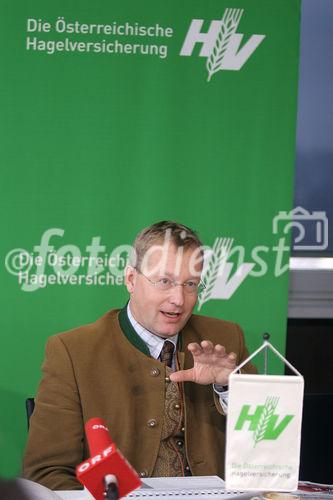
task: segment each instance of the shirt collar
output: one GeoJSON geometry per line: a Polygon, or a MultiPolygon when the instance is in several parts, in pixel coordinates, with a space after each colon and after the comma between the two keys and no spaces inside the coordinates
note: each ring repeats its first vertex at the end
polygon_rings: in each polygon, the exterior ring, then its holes
{"type": "MultiPolygon", "coordinates": [[[[158,359],[160,355],[165,339],[154,334],[148,330],[139,323],[135,319],[130,309],[130,301],[127,306],[127,312],[128,318],[131,324],[136,332],[139,336],[146,344],[149,350],[150,354],[153,358],[158,359]]],[[[176,352],[176,349],[178,338],[178,334],[175,335],[166,339],[170,341],[174,344],[176,352]]]]}

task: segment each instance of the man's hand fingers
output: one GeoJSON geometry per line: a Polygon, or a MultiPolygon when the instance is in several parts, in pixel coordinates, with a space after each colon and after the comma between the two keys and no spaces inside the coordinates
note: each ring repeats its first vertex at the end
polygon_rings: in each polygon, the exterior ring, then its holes
{"type": "Polygon", "coordinates": [[[202,362],[206,363],[213,364],[217,362],[222,363],[226,368],[233,369],[235,366],[237,357],[235,353],[232,352],[228,354],[225,349],[225,347],[220,344],[214,345],[211,341],[205,340],[199,343],[191,343],[188,345],[188,349],[191,353],[194,359],[194,362],[202,362]]]}
{"type": "Polygon", "coordinates": [[[206,354],[212,354],[214,351],[214,346],[212,342],[205,340],[200,343],[201,344],[195,343],[190,343],[188,346],[188,350],[194,355],[198,355],[203,353],[206,354]]]}
{"type": "Polygon", "coordinates": [[[216,344],[215,347],[215,351],[218,356],[223,357],[227,354],[226,353],[224,346],[220,345],[221,344],[216,344]]]}
{"type": "Polygon", "coordinates": [[[213,353],[214,349],[214,346],[212,342],[207,340],[205,340],[201,342],[201,345],[202,349],[205,354],[209,354],[213,353]]]}
{"type": "Polygon", "coordinates": [[[170,380],[175,383],[189,381],[194,381],[193,374],[193,369],[190,369],[186,370],[182,370],[174,372],[170,374],[170,380]]]}
{"type": "Polygon", "coordinates": [[[197,343],[191,343],[188,345],[188,349],[192,354],[193,355],[198,355],[202,353],[202,349],[200,345],[197,343]]]}
{"type": "Polygon", "coordinates": [[[237,357],[235,353],[231,352],[233,353],[230,353],[225,356],[225,360],[228,365],[232,366],[236,366],[236,361],[237,357]]]}

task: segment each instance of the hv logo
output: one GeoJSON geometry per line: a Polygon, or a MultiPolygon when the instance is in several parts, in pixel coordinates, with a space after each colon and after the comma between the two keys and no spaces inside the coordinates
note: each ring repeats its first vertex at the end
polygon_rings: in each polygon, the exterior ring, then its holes
{"type": "Polygon", "coordinates": [[[237,71],[241,69],[245,63],[264,39],[266,35],[258,34],[253,34],[240,49],[244,34],[236,32],[243,13],[243,9],[233,9],[227,8],[224,12],[222,19],[211,21],[210,26],[207,32],[201,32],[204,19],[193,19],[188,31],[180,53],[181,56],[191,56],[195,46],[198,42],[202,44],[199,56],[207,58],[206,64],[206,68],[208,72],[208,82],[216,72],[223,70],[232,70],[237,71]]]}
{"type": "Polygon", "coordinates": [[[265,404],[256,406],[255,411],[251,413],[250,405],[243,405],[239,416],[235,426],[235,430],[239,431],[243,430],[245,425],[249,423],[247,430],[253,432],[254,447],[259,442],[263,440],[276,440],[286,428],[294,417],[294,415],[286,415],[282,418],[277,414],[275,412],[279,399],[276,397],[267,397],[265,404]]]}

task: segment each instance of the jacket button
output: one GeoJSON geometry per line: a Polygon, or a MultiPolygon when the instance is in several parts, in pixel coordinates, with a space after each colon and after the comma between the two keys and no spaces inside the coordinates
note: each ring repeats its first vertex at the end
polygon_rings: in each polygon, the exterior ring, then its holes
{"type": "Polygon", "coordinates": [[[185,431],[185,427],[182,427],[181,429],[181,433],[182,431],[184,433],[185,431]]]}
{"type": "Polygon", "coordinates": [[[176,410],[180,409],[180,405],[176,403],[174,406],[174,407],[176,410]]]}
{"type": "Polygon", "coordinates": [[[154,419],[149,419],[147,423],[148,427],[151,427],[152,428],[157,426],[157,421],[154,419]]]}
{"type": "Polygon", "coordinates": [[[152,377],[156,377],[159,376],[160,372],[161,371],[157,368],[152,368],[150,372],[150,374],[152,377]]]}
{"type": "Polygon", "coordinates": [[[168,377],[165,377],[165,380],[168,384],[170,381],[170,377],[166,376],[168,377]]]}
{"type": "Polygon", "coordinates": [[[141,477],[144,478],[148,476],[148,474],[146,470],[142,471],[139,473],[140,478],[141,477]]]}
{"type": "Polygon", "coordinates": [[[177,442],[177,446],[180,447],[184,446],[183,445],[183,441],[179,440],[177,442]]]}

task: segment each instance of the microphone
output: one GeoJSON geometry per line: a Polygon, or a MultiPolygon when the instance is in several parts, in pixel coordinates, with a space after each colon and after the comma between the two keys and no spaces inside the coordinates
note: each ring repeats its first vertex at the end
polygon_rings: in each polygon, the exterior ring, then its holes
{"type": "Polygon", "coordinates": [[[85,430],[91,457],[76,467],[76,477],[89,491],[93,495],[96,500],[102,500],[109,499],[116,500],[126,495],[141,485],[141,480],[136,472],[112,441],[108,428],[103,420],[99,418],[93,418],[85,423],[85,430]]]}

